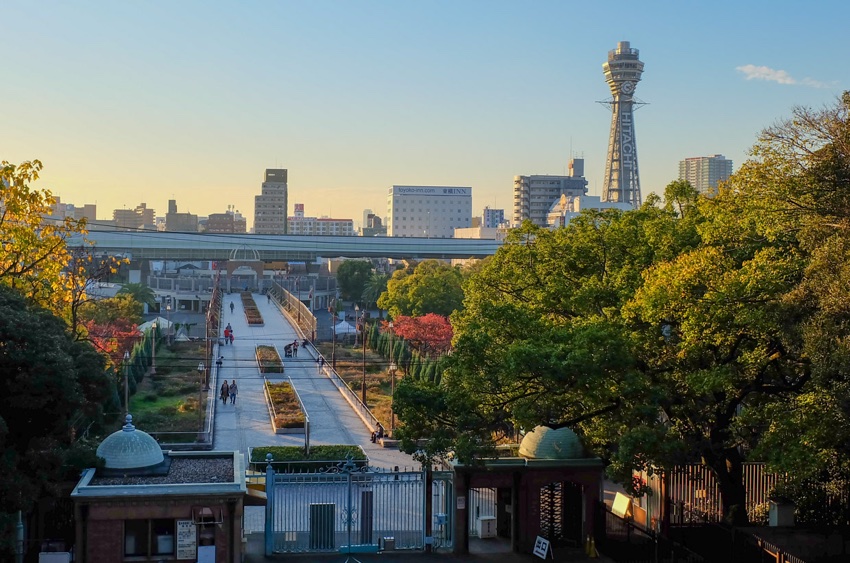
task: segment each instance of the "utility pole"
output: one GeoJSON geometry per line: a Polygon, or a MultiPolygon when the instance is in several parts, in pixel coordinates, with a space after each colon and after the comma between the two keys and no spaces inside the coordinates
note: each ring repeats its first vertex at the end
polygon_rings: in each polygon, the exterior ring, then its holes
{"type": "Polygon", "coordinates": [[[366,349],[365,318],[366,310],[364,306],[362,312],[360,324],[362,335],[363,356],[362,365],[362,377],[361,392],[362,396],[361,400],[365,408],[366,405],[366,349]]]}

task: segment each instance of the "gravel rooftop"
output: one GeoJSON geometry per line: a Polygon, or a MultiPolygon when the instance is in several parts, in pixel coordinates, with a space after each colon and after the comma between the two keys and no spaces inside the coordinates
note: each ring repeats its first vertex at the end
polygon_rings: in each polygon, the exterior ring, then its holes
{"type": "Polygon", "coordinates": [[[96,475],[88,485],[93,486],[159,485],[170,484],[219,483],[232,483],[234,479],[233,464],[233,457],[209,458],[189,458],[177,457],[172,459],[168,475],[153,476],[100,477],[96,475]]]}

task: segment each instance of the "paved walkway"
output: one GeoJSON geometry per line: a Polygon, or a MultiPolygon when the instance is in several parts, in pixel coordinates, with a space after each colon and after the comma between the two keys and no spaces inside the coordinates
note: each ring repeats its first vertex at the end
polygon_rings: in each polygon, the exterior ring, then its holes
{"type": "Polygon", "coordinates": [[[304,446],[304,434],[277,435],[273,433],[263,391],[263,380],[255,359],[255,345],[275,345],[284,363],[286,371],[282,374],[266,374],[270,381],[292,381],[302,400],[309,416],[311,429],[310,445],[329,444],[359,445],[365,450],[373,466],[383,468],[420,469],[419,465],[409,455],[371,443],[370,438],[371,431],[354,411],[334,384],[317,369],[315,348],[299,346],[298,358],[284,358],[284,345],[302,339],[273,300],[268,301],[265,295],[254,293],[253,297],[264,319],[264,327],[249,327],[245,317],[240,294],[224,294],[222,325],[230,324],[234,333],[234,344],[219,346],[219,355],[224,357],[222,369],[211,389],[219,389],[223,380],[231,382],[235,377],[239,391],[235,405],[216,403],[214,445],[215,450],[235,450],[247,455],[249,447],[280,445],[304,446]],[[230,312],[230,302],[234,303],[234,313],[230,312]]]}

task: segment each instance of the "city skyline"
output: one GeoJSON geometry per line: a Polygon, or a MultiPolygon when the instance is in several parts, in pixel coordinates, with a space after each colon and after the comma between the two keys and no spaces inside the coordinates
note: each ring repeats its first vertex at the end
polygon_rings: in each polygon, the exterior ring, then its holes
{"type": "Polygon", "coordinates": [[[564,174],[570,157],[584,158],[589,195],[601,195],[611,113],[598,103],[611,97],[601,68],[609,50],[620,41],[630,41],[648,65],[636,96],[648,104],[634,114],[640,145],[641,187],[644,198],[678,177],[678,161],[694,155],[723,153],[739,167],[760,130],[789,115],[794,105],[822,107],[850,86],[850,74],[838,50],[850,8],[837,0],[806,10],[801,2],[713,3],[711,19],[702,5],[656,4],[613,17],[628,4],[470,2],[417,4],[279,3],[152,3],[140,6],[95,2],[81,7],[46,1],[35,18],[28,3],[10,2],[3,11],[11,24],[0,38],[0,49],[16,61],[3,75],[0,158],[14,163],[39,158],[46,167],[36,185],[76,205],[97,204],[99,217],[143,202],[160,211],[174,198],[185,212],[207,216],[233,205],[253,224],[253,203],[267,168],[289,170],[289,216],[294,202],[305,203],[316,215],[359,219],[364,208],[381,209],[392,185],[471,185],[474,214],[487,206],[510,210],[514,175],[564,174]],[[795,30],[777,41],[777,30],[795,30]]]}

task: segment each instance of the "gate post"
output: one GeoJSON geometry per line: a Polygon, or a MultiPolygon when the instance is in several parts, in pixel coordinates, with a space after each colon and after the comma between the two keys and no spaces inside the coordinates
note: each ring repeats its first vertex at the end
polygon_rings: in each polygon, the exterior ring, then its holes
{"type": "Polygon", "coordinates": [[[274,534],[273,523],[275,491],[275,472],[271,464],[273,457],[271,453],[267,453],[266,458],[267,463],[265,488],[266,494],[265,529],[265,554],[267,557],[272,555],[274,551],[274,534]]]}
{"type": "Polygon", "coordinates": [[[426,540],[424,544],[426,554],[433,552],[432,512],[433,508],[432,504],[433,502],[432,494],[433,488],[433,472],[429,460],[423,466],[425,484],[424,488],[425,504],[424,509],[425,519],[424,532],[426,540]]]}

